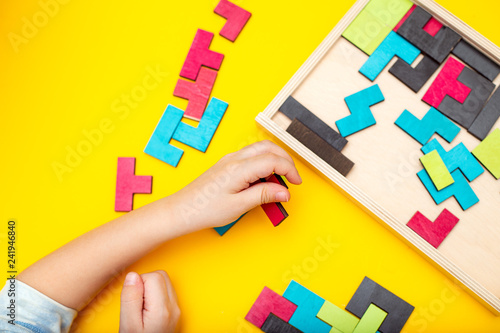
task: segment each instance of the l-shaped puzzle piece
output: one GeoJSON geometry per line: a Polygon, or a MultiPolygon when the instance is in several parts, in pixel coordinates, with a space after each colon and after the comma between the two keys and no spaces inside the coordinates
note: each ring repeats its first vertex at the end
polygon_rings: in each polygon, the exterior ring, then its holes
{"type": "Polygon", "coordinates": [[[235,41],[241,31],[244,27],[251,16],[251,13],[240,7],[226,0],[221,0],[218,4],[214,11],[217,14],[227,19],[227,20],[220,32],[220,35],[224,37],[233,42],[235,41]]]}
{"type": "Polygon", "coordinates": [[[430,220],[421,213],[417,211],[415,214],[407,224],[407,226],[413,230],[431,245],[437,249],[447,236],[453,229],[458,222],[460,220],[445,208],[434,222],[430,220]]]}

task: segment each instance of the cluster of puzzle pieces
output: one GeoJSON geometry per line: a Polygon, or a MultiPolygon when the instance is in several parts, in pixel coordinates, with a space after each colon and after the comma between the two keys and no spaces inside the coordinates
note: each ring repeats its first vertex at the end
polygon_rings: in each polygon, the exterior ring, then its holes
{"type": "Polygon", "coordinates": [[[413,311],[414,307],[367,277],[365,277],[346,307],[345,311],[314,293],[298,283],[292,280],[282,296],[266,287],[262,291],[246,316],[245,319],[260,328],[263,332],[274,333],[368,333],[393,333],[401,331],[413,311]]]}

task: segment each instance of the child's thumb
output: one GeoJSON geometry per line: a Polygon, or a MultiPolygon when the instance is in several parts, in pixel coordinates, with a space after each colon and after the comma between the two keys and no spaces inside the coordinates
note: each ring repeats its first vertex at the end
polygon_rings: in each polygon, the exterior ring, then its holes
{"type": "Polygon", "coordinates": [[[245,198],[241,198],[240,203],[245,203],[247,206],[247,211],[257,206],[268,203],[275,202],[287,202],[290,198],[290,194],[287,188],[281,185],[275,183],[269,182],[263,182],[250,187],[239,193],[245,198]]]}
{"type": "Polygon", "coordinates": [[[143,328],[143,307],[144,285],[141,277],[136,272],[130,272],[126,276],[121,294],[120,328],[120,333],[133,332],[140,332],[143,328]]]}

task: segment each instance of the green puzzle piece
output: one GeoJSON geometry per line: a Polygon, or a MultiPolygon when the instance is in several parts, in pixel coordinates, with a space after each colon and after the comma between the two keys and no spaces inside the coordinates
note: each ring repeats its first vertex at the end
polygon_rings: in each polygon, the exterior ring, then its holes
{"type": "Polygon", "coordinates": [[[375,305],[371,303],[366,311],[363,315],[358,324],[352,333],[376,333],[387,315],[387,313],[375,305]]]}
{"type": "Polygon", "coordinates": [[[472,153],[484,166],[496,179],[500,179],[500,130],[498,127],[484,139],[472,152],[472,153]]]}
{"type": "Polygon", "coordinates": [[[437,150],[434,150],[429,153],[421,157],[420,160],[421,162],[438,191],[454,183],[454,180],[445,164],[441,158],[437,150]]]}
{"type": "Polygon", "coordinates": [[[329,333],[343,333],[352,332],[358,323],[359,319],[326,300],[317,315],[317,317],[333,327],[329,333]]]}
{"type": "Polygon", "coordinates": [[[353,21],[343,33],[342,36],[348,40],[364,52],[370,55],[389,34],[413,5],[412,1],[406,0],[371,0],[353,21]]]}

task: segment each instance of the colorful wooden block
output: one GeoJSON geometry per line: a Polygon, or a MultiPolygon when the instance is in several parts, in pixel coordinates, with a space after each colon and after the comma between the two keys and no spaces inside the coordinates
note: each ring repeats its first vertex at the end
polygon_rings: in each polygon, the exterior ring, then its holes
{"type": "MultiPolygon", "coordinates": [[[[432,17],[431,18],[423,28],[423,30],[427,32],[430,35],[434,37],[437,33],[443,26],[441,23],[432,17]]],[[[402,25],[415,9],[418,6],[414,5],[413,5],[411,9],[410,9],[392,31],[397,32],[400,26],[402,25]]]]}
{"type": "Polygon", "coordinates": [[[472,152],[472,153],[482,164],[496,179],[500,179],[500,129],[497,128],[482,141],[472,152]]]}
{"type": "Polygon", "coordinates": [[[268,317],[264,323],[261,328],[261,331],[268,333],[302,333],[301,331],[275,315],[271,313],[268,317]]]}
{"type": "Polygon", "coordinates": [[[208,147],[223,116],[229,104],[213,97],[206,109],[197,127],[191,126],[183,122],[180,122],[173,135],[173,139],[183,143],[200,151],[205,152],[208,147]]]}
{"type": "Polygon", "coordinates": [[[445,96],[438,108],[438,110],[465,128],[469,128],[472,124],[482,109],[495,87],[493,83],[479,74],[467,67],[466,66],[458,77],[457,81],[471,88],[471,91],[463,104],[458,102],[449,96],[445,96]]]}
{"type": "Polygon", "coordinates": [[[183,154],[183,150],[180,149],[169,144],[183,116],[183,111],[171,105],[168,105],[154,131],[148,142],[144,151],[145,153],[165,162],[166,163],[176,167],[183,154]]]}
{"type": "Polygon", "coordinates": [[[370,56],[413,5],[411,1],[405,0],[400,1],[384,0],[371,0],[364,8],[343,33],[342,36],[348,40],[357,47],[370,56]]]}
{"type": "Polygon", "coordinates": [[[346,307],[345,309],[361,319],[372,303],[386,312],[387,316],[380,327],[379,332],[386,333],[400,332],[413,311],[414,307],[405,301],[367,277],[365,277],[346,307]]]}
{"type": "Polygon", "coordinates": [[[413,63],[420,53],[418,49],[395,32],[391,31],[381,44],[377,48],[368,59],[361,68],[359,72],[368,78],[369,80],[374,81],[375,79],[395,56],[408,63],[409,64],[413,63]]]}
{"type": "MultiPolygon", "coordinates": [[[[359,322],[359,319],[335,305],[329,302],[330,301],[325,301],[323,305],[319,311],[317,317],[332,326],[332,330],[334,329],[339,332],[345,333],[352,332],[359,322]]],[[[331,331],[330,331],[330,333],[335,333],[331,331]]]]}
{"type": "Polygon", "coordinates": [[[258,327],[261,328],[265,322],[268,316],[272,313],[286,322],[288,322],[298,307],[287,299],[276,293],[267,287],[264,288],[251,308],[245,317],[246,320],[258,327]]]}
{"type": "Polygon", "coordinates": [[[468,209],[480,201],[470,186],[467,180],[461,172],[460,170],[456,170],[451,173],[454,180],[453,184],[439,191],[435,187],[426,170],[421,170],[417,174],[423,184],[435,202],[435,203],[439,205],[453,195],[464,211],[468,209]]]}
{"type": "Polygon", "coordinates": [[[231,228],[242,218],[247,214],[245,212],[244,214],[234,221],[224,226],[220,227],[214,227],[213,229],[221,236],[222,236],[231,228]]]}
{"type": "Polygon", "coordinates": [[[434,36],[423,30],[426,25],[428,30],[436,30],[437,26],[433,22],[434,27],[429,27],[428,24],[432,17],[430,14],[420,7],[417,7],[405,21],[398,30],[397,33],[403,37],[437,62],[442,63],[450,53],[457,43],[461,40],[461,36],[448,27],[442,27],[434,36]]]}
{"type": "Polygon", "coordinates": [[[218,4],[214,11],[217,14],[223,17],[227,20],[220,32],[220,35],[224,37],[233,42],[235,41],[241,31],[244,27],[251,16],[251,13],[240,7],[226,0],[221,0],[218,4]]]}
{"type": "Polygon", "coordinates": [[[387,313],[378,307],[374,304],[370,304],[368,308],[363,315],[352,333],[377,333],[379,328],[384,321],[387,316],[387,313]]]}
{"type": "Polygon", "coordinates": [[[422,100],[433,107],[438,108],[444,98],[448,95],[460,103],[464,103],[471,91],[471,89],[464,84],[458,81],[458,77],[466,66],[453,58],[449,58],[436,78],[428,90],[423,97],[422,100]]]}
{"type": "Polygon", "coordinates": [[[458,222],[460,220],[445,208],[434,222],[433,222],[417,211],[410,221],[406,225],[419,235],[431,245],[437,249],[447,236],[453,229],[458,222]]]}
{"type": "Polygon", "coordinates": [[[119,157],[118,159],[116,184],[115,201],[115,211],[127,212],[133,210],[133,197],[135,193],[148,194],[152,193],[152,176],[135,176],[135,168],[136,158],[131,158],[119,157]]]}
{"type": "Polygon", "coordinates": [[[296,118],[330,145],[340,152],[344,148],[348,141],[306,108],[291,96],[290,95],[278,110],[292,120],[296,118]]]}
{"type": "Polygon", "coordinates": [[[500,66],[493,61],[474,47],[468,43],[464,40],[461,40],[455,47],[452,51],[452,55],[453,54],[470,66],[483,76],[493,82],[500,73],[500,66]]]}
{"type": "Polygon", "coordinates": [[[336,121],[336,125],[343,137],[353,134],[377,123],[370,109],[370,107],[385,100],[385,99],[377,83],[375,85],[349,96],[344,99],[349,109],[351,114],[348,116],[336,121]]]}
{"type": "Polygon", "coordinates": [[[500,89],[496,89],[496,90],[490,98],[487,103],[482,110],[468,129],[469,133],[470,133],[480,140],[484,140],[495,124],[500,116],[500,89]]]}
{"type": "MultiPolygon", "coordinates": [[[[278,202],[274,203],[261,204],[261,206],[267,216],[274,226],[278,226],[281,222],[289,216],[282,204],[278,202]]],[[[267,182],[272,182],[283,186],[287,188],[288,187],[280,175],[274,174],[267,179],[267,182]]],[[[260,182],[266,182],[266,179],[261,179],[260,182]]]]}
{"type": "Polygon", "coordinates": [[[421,162],[435,186],[438,191],[454,183],[454,181],[451,175],[446,166],[441,158],[439,153],[435,149],[420,158],[421,162]]]}
{"type": "Polygon", "coordinates": [[[188,104],[184,113],[184,117],[199,121],[201,118],[204,112],[217,76],[217,71],[202,67],[195,82],[179,79],[174,90],[174,96],[180,97],[188,100],[188,104]]]}
{"type": "Polygon", "coordinates": [[[323,305],[325,300],[296,282],[292,280],[282,296],[298,306],[288,323],[305,333],[328,333],[332,327],[316,317],[317,314],[323,305]]]}
{"type": "Polygon", "coordinates": [[[466,178],[471,182],[485,171],[477,160],[465,146],[463,143],[460,143],[453,148],[448,152],[447,152],[436,139],[433,139],[421,148],[423,153],[427,154],[435,150],[438,152],[447,168],[450,173],[458,169],[460,169],[466,178]]]}
{"type": "Polygon", "coordinates": [[[295,118],[286,130],[289,133],[296,139],[345,177],[350,171],[355,164],[343,154],[330,145],[296,118],[295,118]]]}
{"type": "Polygon", "coordinates": [[[388,71],[397,78],[414,92],[418,92],[432,76],[436,71],[439,68],[440,64],[428,56],[424,56],[414,69],[411,65],[400,59],[398,59],[394,65],[388,71]]]}
{"type": "Polygon", "coordinates": [[[198,29],[180,73],[182,77],[193,80],[196,80],[201,67],[204,66],[217,70],[219,69],[225,55],[210,50],[209,48],[214,35],[213,33],[200,29],[198,29]]]}
{"type": "Polygon", "coordinates": [[[421,120],[420,120],[408,111],[406,110],[399,116],[395,123],[399,127],[416,140],[423,145],[427,143],[435,133],[436,133],[443,137],[446,141],[450,142],[458,135],[460,128],[434,108],[431,108],[421,120]]]}

